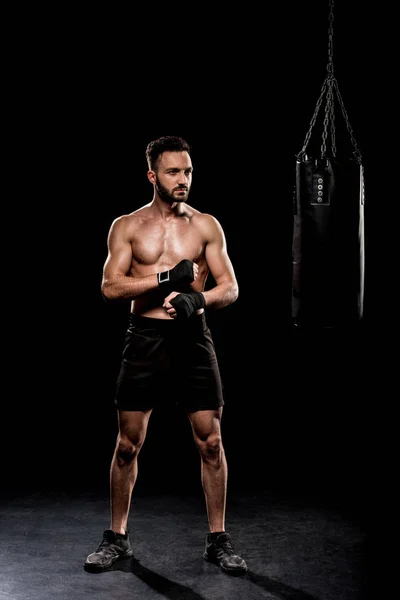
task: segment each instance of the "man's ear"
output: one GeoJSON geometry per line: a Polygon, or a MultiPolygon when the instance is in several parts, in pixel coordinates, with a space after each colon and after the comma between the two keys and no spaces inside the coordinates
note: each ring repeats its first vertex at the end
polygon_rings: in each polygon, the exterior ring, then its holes
{"type": "Polygon", "coordinates": [[[150,170],[147,172],[147,176],[149,180],[152,184],[155,184],[156,182],[156,175],[155,171],[151,170],[150,170]]]}

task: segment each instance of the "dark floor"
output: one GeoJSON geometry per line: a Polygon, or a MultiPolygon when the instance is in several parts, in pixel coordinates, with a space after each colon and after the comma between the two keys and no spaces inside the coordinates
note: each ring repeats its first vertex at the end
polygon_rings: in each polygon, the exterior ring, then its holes
{"type": "Polygon", "coordinates": [[[314,494],[295,499],[291,493],[272,491],[228,494],[226,529],[231,534],[235,548],[247,561],[249,570],[246,576],[238,578],[224,574],[215,566],[204,561],[202,555],[206,529],[205,506],[201,494],[136,494],[133,500],[130,519],[131,538],[134,549],[134,558],[115,565],[111,572],[91,575],[82,568],[86,556],[95,550],[109,524],[108,496],[106,491],[19,491],[4,493],[0,500],[0,600],[116,600],[123,599],[252,600],[361,600],[365,598],[366,520],[351,508],[330,503],[314,494]]]}

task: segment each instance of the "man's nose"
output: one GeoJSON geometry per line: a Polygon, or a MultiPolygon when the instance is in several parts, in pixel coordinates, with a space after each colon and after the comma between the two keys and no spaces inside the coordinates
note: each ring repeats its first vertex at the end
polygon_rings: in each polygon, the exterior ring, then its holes
{"type": "Polygon", "coordinates": [[[187,181],[188,181],[187,175],[183,172],[180,172],[178,176],[178,183],[181,185],[187,185],[187,181]]]}

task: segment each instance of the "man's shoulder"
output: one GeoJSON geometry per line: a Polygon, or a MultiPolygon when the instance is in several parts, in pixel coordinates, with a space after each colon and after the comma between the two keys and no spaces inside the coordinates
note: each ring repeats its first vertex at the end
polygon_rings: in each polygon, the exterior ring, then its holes
{"type": "Polygon", "coordinates": [[[193,222],[201,228],[206,229],[210,232],[215,232],[216,230],[221,229],[220,223],[216,217],[210,213],[197,211],[194,217],[193,222]]]}
{"type": "Polygon", "coordinates": [[[188,214],[194,221],[207,224],[208,223],[214,223],[218,220],[212,214],[205,212],[199,211],[201,210],[196,209],[191,206],[187,205],[186,208],[188,214]]]}
{"type": "Polygon", "coordinates": [[[146,218],[146,214],[148,213],[148,205],[145,205],[129,213],[122,214],[115,218],[113,222],[114,223],[122,226],[126,226],[137,223],[140,223],[143,218],[146,218]]]}

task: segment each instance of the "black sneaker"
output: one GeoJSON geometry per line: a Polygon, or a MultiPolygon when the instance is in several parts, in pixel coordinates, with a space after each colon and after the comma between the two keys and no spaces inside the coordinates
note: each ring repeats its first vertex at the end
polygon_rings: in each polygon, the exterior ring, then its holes
{"type": "Polygon", "coordinates": [[[103,534],[103,538],[99,546],[96,551],[88,556],[84,565],[86,570],[101,571],[110,567],[115,561],[132,556],[133,552],[130,545],[129,532],[124,535],[122,534],[118,534],[111,530],[106,530],[103,534]]]}
{"type": "Polygon", "coordinates": [[[205,551],[203,554],[203,558],[208,561],[218,565],[221,570],[232,575],[241,575],[247,573],[247,567],[246,563],[234,550],[231,543],[231,539],[229,533],[222,533],[213,542],[210,538],[210,534],[207,534],[205,546],[205,551]]]}

